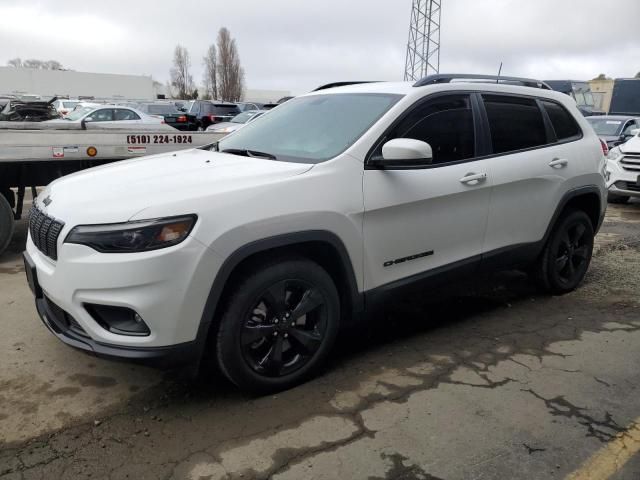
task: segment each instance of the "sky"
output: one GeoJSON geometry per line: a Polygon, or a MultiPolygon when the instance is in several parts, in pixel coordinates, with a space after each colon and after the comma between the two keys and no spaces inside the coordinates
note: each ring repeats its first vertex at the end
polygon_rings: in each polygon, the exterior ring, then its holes
{"type": "MultiPolygon", "coordinates": [[[[124,0],[89,1],[85,0],[0,0],[0,66],[15,57],[59,60],[66,68],[79,71],[149,75],[163,83],[169,79],[173,50],[178,43],[190,51],[194,81],[202,84],[202,58],[221,26],[228,27],[237,43],[248,88],[286,90],[298,95],[325,83],[348,80],[403,80],[411,0],[325,0],[314,2],[306,0],[182,0],[178,1],[124,0]]],[[[612,77],[632,77],[640,70],[640,0],[442,0],[441,72],[495,74],[503,61],[503,74],[544,79],[590,79],[603,72],[612,77]]]]}

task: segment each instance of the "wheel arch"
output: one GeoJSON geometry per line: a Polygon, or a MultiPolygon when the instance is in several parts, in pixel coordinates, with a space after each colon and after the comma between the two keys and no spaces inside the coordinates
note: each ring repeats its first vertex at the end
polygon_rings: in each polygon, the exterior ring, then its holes
{"type": "Polygon", "coordinates": [[[542,244],[545,245],[561,215],[569,209],[576,209],[584,211],[589,216],[595,233],[598,231],[603,219],[602,212],[602,207],[603,201],[600,190],[596,185],[588,185],[571,190],[565,193],[561,199],[548,226],[544,236],[542,244]]]}
{"type": "Polygon", "coordinates": [[[283,234],[255,241],[236,249],[223,263],[214,280],[203,311],[197,335],[197,341],[201,349],[201,357],[208,343],[210,335],[213,331],[222,306],[231,286],[247,267],[263,259],[271,258],[275,255],[299,255],[313,260],[327,270],[336,283],[341,300],[341,306],[346,311],[348,320],[356,320],[364,310],[364,296],[359,291],[353,264],[345,246],[338,236],[331,232],[322,230],[312,230],[283,234]]]}

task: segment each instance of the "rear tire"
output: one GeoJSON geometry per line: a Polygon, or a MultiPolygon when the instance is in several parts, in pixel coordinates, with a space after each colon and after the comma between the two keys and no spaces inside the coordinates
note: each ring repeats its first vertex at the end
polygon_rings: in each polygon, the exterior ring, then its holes
{"type": "Polygon", "coordinates": [[[14,230],[14,213],[7,199],[0,193],[0,254],[2,254],[9,244],[12,238],[14,230]]]}
{"type": "Polygon", "coordinates": [[[610,193],[608,193],[608,203],[617,204],[625,204],[629,201],[630,197],[628,196],[621,196],[610,193]]]}
{"type": "Polygon", "coordinates": [[[552,294],[559,295],[571,292],[582,282],[590,264],[594,243],[594,230],[590,220],[586,213],[580,210],[569,210],[560,217],[545,247],[536,267],[536,275],[542,288],[552,294]]]}
{"type": "Polygon", "coordinates": [[[219,324],[216,350],[219,367],[226,377],[243,390],[261,394],[276,392],[293,387],[311,377],[324,363],[332,347],[338,332],[340,315],[340,304],[338,292],[331,277],[321,266],[307,259],[290,257],[257,266],[234,286],[219,324]]]}

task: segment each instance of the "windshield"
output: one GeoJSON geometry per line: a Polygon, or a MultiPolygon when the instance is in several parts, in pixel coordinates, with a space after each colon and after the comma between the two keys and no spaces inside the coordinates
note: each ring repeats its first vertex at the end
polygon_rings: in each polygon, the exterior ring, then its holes
{"type": "Polygon", "coordinates": [[[249,123],[232,135],[220,141],[218,147],[219,151],[230,150],[247,150],[266,153],[275,156],[278,160],[305,163],[318,163],[332,158],[346,150],[352,144],[401,98],[401,95],[381,94],[325,94],[301,97],[291,100],[258,119],[249,123]]]}
{"type": "Polygon", "coordinates": [[[597,134],[603,136],[615,136],[619,135],[622,127],[622,120],[609,120],[601,118],[594,118],[588,117],[587,120],[592,126],[597,134]]]}
{"type": "Polygon", "coordinates": [[[255,112],[246,112],[239,114],[232,118],[230,122],[243,124],[249,121],[255,114],[255,112]]]}
{"type": "Polygon", "coordinates": [[[75,106],[80,102],[67,101],[63,101],[65,102],[62,102],[64,108],[75,108],[75,106]]]}
{"type": "Polygon", "coordinates": [[[94,108],[96,107],[83,107],[73,111],[63,118],[66,120],[73,121],[74,121],[78,120],[82,118],[87,114],[96,109],[94,108]]]}

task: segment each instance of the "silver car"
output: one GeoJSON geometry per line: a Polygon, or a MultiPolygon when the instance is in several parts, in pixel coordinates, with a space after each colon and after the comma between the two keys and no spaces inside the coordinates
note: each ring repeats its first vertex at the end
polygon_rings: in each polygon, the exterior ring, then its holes
{"type": "Polygon", "coordinates": [[[267,110],[250,110],[239,114],[232,118],[229,122],[225,122],[214,124],[208,127],[207,131],[219,133],[231,133],[241,128],[246,124],[252,121],[267,112],[267,110]]]}

